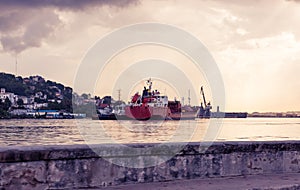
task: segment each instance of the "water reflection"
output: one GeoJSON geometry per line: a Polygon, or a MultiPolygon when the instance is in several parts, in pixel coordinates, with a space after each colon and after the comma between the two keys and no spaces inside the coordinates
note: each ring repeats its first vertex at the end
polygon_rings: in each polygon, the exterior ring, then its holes
{"type": "Polygon", "coordinates": [[[21,120],[0,120],[0,146],[15,145],[33,145],[68,144],[80,144],[87,143],[91,144],[108,143],[149,143],[154,142],[158,143],[171,142],[185,142],[190,141],[194,142],[211,141],[258,141],[281,140],[300,140],[300,118],[248,118],[246,119],[224,119],[221,127],[214,127],[212,120],[196,120],[174,121],[152,121],[148,122],[138,121],[104,121],[84,119],[82,120],[21,120]]]}

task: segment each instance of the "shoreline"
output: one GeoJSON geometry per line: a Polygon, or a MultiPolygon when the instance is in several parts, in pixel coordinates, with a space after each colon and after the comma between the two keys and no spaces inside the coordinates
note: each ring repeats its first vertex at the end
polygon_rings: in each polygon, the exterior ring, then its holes
{"type": "MultiPolygon", "coordinates": [[[[77,118],[47,118],[39,117],[39,118],[28,116],[21,116],[15,117],[16,116],[12,117],[4,117],[6,118],[0,117],[0,120],[5,119],[45,119],[49,120],[54,119],[63,119],[61,120],[70,119],[82,119],[105,120],[117,120],[119,119],[93,119],[93,117],[77,118]]],[[[177,119],[180,120],[187,120],[204,119],[246,119],[246,118],[228,117],[223,117],[205,118],[200,118],[194,117],[196,118],[189,117],[187,118],[177,119]]],[[[274,116],[249,116],[248,114],[247,118],[300,118],[300,116],[286,116],[282,117],[274,116]]],[[[125,119],[121,119],[119,120],[124,120],[125,119]]],[[[133,120],[131,119],[126,119],[129,120],[133,120]]],[[[167,118],[166,120],[168,120],[167,118]]],[[[175,119],[174,121],[176,121],[175,119]]]]}

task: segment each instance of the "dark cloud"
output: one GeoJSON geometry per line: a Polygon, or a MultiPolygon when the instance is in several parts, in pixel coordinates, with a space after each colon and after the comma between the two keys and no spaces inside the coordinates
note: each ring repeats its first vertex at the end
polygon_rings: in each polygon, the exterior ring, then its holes
{"type": "Polygon", "coordinates": [[[27,49],[33,47],[40,47],[41,45],[47,38],[55,33],[56,29],[62,25],[62,23],[56,10],[71,11],[80,11],[103,6],[110,6],[122,8],[136,3],[138,0],[66,0],[0,0],[0,40],[3,51],[18,54],[27,49]]]}
{"type": "Polygon", "coordinates": [[[4,51],[13,53],[17,54],[23,51],[28,48],[33,47],[38,47],[42,44],[43,40],[50,36],[61,23],[58,15],[51,10],[47,10],[43,9],[43,10],[10,11],[0,14],[0,30],[1,34],[0,39],[1,44],[4,51]]]}
{"type": "Polygon", "coordinates": [[[125,7],[131,4],[133,4],[137,2],[137,0],[0,0],[0,6],[11,7],[25,7],[32,8],[49,7],[53,7],[61,9],[77,10],[84,9],[89,7],[93,7],[106,5],[110,6],[125,7]]]}

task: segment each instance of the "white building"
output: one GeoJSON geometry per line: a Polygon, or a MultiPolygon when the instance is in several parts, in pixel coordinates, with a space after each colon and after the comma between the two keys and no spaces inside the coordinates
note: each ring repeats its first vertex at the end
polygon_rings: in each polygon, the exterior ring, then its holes
{"type": "Polygon", "coordinates": [[[14,93],[6,92],[5,88],[1,88],[0,93],[0,98],[3,103],[7,97],[11,102],[13,104],[17,103],[16,102],[16,95],[14,93]]]}
{"type": "Polygon", "coordinates": [[[25,96],[17,96],[17,100],[22,99],[23,100],[23,104],[29,104],[29,99],[25,96]]]}
{"type": "Polygon", "coordinates": [[[48,103],[38,103],[34,102],[34,109],[39,109],[43,107],[48,107],[48,103]]]}
{"type": "Polygon", "coordinates": [[[23,107],[30,110],[34,109],[34,104],[26,104],[22,106],[25,106],[23,107]]]}
{"type": "Polygon", "coordinates": [[[35,95],[36,98],[41,98],[43,95],[43,93],[41,92],[36,92],[35,95]]]}
{"type": "Polygon", "coordinates": [[[27,110],[25,109],[15,109],[11,111],[10,110],[10,114],[15,115],[26,115],[27,114],[27,110]]]}

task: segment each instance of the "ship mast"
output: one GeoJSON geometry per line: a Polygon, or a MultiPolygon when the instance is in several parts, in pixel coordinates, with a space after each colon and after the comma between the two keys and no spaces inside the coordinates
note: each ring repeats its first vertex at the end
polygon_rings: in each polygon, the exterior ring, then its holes
{"type": "Polygon", "coordinates": [[[190,88],[188,91],[188,105],[190,106],[191,105],[190,102],[191,101],[190,94],[190,88]]]}
{"type": "Polygon", "coordinates": [[[147,79],[147,83],[149,87],[149,90],[151,93],[152,85],[151,77],[148,81],[147,79]]]}

